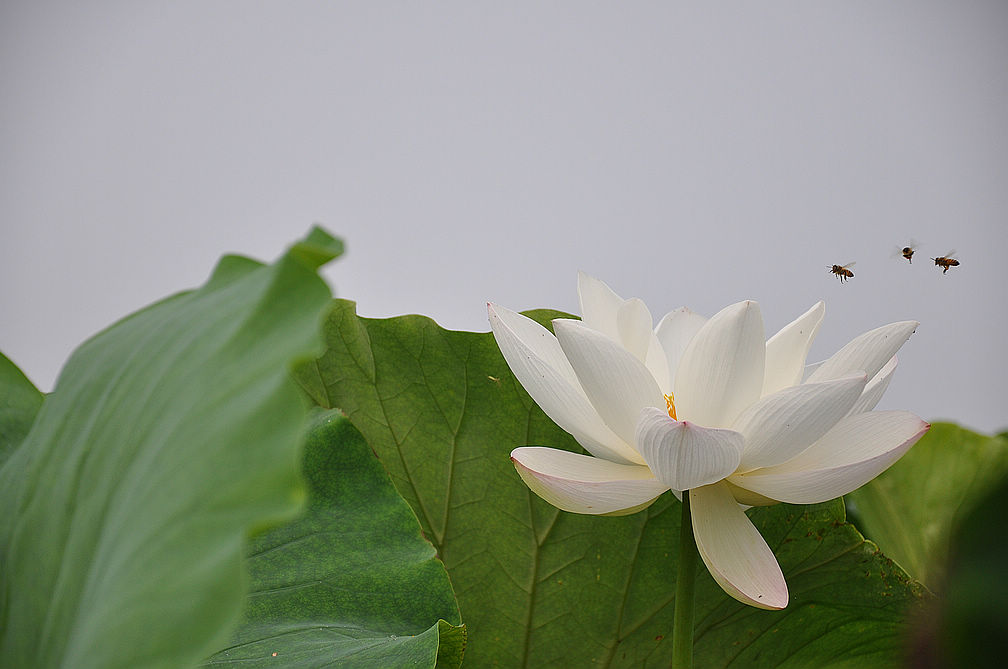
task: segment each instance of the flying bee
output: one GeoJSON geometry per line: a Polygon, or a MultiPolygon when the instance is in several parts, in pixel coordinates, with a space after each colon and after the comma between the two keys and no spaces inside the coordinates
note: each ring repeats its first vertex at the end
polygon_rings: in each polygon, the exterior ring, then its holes
{"type": "Polygon", "coordinates": [[[891,258],[904,258],[912,264],[912,257],[919,247],[918,241],[910,239],[908,244],[903,247],[895,247],[891,254],[891,258]]]}
{"type": "Polygon", "coordinates": [[[943,274],[947,272],[950,267],[960,266],[960,261],[952,257],[955,253],[954,249],[941,256],[932,259],[936,266],[943,267],[943,274]]]}
{"type": "Polygon", "coordinates": [[[918,245],[915,241],[911,239],[909,244],[901,249],[901,253],[902,257],[908,260],[912,265],[912,258],[915,252],[918,245]]]}
{"type": "Polygon", "coordinates": [[[834,264],[829,271],[838,276],[841,282],[845,282],[848,278],[854,278],[854,274],[849,268],[855,265],[855,262],[851,262],[841,266],[834,264]]]}

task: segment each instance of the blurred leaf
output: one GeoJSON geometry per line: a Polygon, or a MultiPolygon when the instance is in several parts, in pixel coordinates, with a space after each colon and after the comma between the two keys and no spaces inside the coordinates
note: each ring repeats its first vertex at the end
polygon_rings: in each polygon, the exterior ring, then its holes
{"type": "MultiPolygon", "coordinates": [[[[228,648],[209,659],[208,666],[361,667],[434,667],[443,633],[448,645],[464,643],[464,631],[445,622],[440,633],[439,618],[458,624],[459,615],[448,577],[432,546],[422,536],[415,516],[392,485],[384,469],[357,430],[337,411],[321,412],[313,421],[305,448],[303,467],[309,490],[306,514],[257,538],[250,545],[247,559],[252,586],[242,625],[228,648]]],[[[443,666],[460,666],[462,645],[457,646],[457,661],[443,666]]]]}
{"type": "Polygon", "coordinates": [[[294,244],[289,251],[290,255],[300,258],[305,265],[312,267],[319,267],[342,255],[344,251],[344,242],[331,236],[328,232],[317,226],[313,226],[304,239],[294,244]]]}
{"type": "MultiPolygon", "coordinates": [[[[314,363],[299,368],[298,377],[314,397],[343,409],[384,463],[396,487],[416,511],[425,532],[437,548],[450,575],[469,634],[465,659],[475,667],[668,666],[671,655],[671,630],[680,505],[669,493],[641,513],[623,517],[592,517],[560,512],[528,491],[513,468],[508,455],[515,446],[536,444],[580,450],[574,441],[544,415],[513,378],[490,333],[448,332],[420,315],[381,320],[357,318],[353,302],[337,301],[326,325],[327,354],[314,363]]],[[[697,578],[696,667],[826,666],[839,656],[862,667],[890,666],[899,653],[906,610],[918,606],[923,590],[846,522],[841,501],[810,507],[779,505],[749,512],[779,558],[790,586],[792,604],[782,613],[748,608],[728,598],[704,569],[697,578]]],[[[544,324],[559,312],[537,311],[530,314],[544,324]]]]}
{"type": "Polygon", "coordinates": [[[0,352],[0,465],[2,465],[28,433],[37,413],[43,402],[44,396],[27,378],[16,365],[0,352]]]}
{"type": "Polygon", "coordinates": [[[1008,560],[1008,477],[1003,479],[983,497],[975,500],[971,511],[963,516],[953,529],[948,569],[937,588],[941,594],[929,606],[926,615],[919,616],[910,666],[922,668],[999,668],[1004,666],[1008,655],[1008,582],[1003,575],[1008,560]]]}
{"type": "Polygon", "coordinates": [[[857,513],[859,527],[881,547],[883,551],[919,580],[933,588],[938,584],[948,555],[950,531],[956,521],[972,509],[976,499],[986,494],[1008,469],[1008,440],[982,435],[950,423],[935,423],[924,437],[892,467],[868,484],[848,496],[857,513]]]}
{"type": "Polygon", "coordinates": [[[331,298],[327,287],[303,256],[289,253],[269,267],[236,256],[223,258],[208,283],[198,290],[173,296],[126,318],[87,341],[72,354],[28,436],[0,471],[0,563],[4,564],[0,584],[0,658],[10,667],[182,667],[194,665],[227,641],[239,619],[245,596],[242,550],[250,531],[290,517],[301,508],[303,492],[298,470],[306,402],[288,372],[293,360],[316,349],[320,314],[331,298]]]}

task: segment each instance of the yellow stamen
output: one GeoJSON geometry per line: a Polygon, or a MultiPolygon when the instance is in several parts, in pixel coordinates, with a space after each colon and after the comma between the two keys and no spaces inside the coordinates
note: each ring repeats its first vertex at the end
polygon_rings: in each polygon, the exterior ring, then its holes
{"type": "Polygon", "coordinates": [[[668,414],[673,420],[678,420],[676,414],[674,399],[674,394],[665,394],[664,396],[666,401],[668,414]]]}

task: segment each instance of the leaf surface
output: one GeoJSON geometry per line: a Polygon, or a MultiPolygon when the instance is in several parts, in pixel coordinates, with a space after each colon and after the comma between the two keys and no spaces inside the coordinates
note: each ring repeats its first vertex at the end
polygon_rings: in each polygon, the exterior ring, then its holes
{"type": "MultiPolygon", "coordinates": [[[[641,513],[620,517],[592,517],[560,512],[528,491],[513,468],[508,455],[516,446],[541,445],[581,451],[573,439],[549,420],[518,385],[499,352],[491,334],[447,331],[420,315],[378,320],[357,317],[353,302],[337,301],[325,327],[327,354],[298,370],[298,377],[311,396],[324,405],[342,408],[383,462],[399,492],[411,504],[449,572],[468,631],[467,662],[479,667],[669,666],[680,504],[668,493],[641,513]]],[[[846,522],[841,501],[808,507],[781,505],[749,512],[779,559],[790,586],[791,604],[783,613],[748,608],[728,598],[703,569],[697,579],[695,659],[698,667],[790,667],[829,666],[838,656],[861,667],[889,666],[899,654],[906,610],[918,606],[923,590],[846,522]]],[[[564,313],[540,311],[529,314],[544,324],[564,313]]]]}
{"type": "Polygon", "coordinates": [[[203,288],[169,298],[129,316],[85,342],[71,356],[23,442],[0,470],[0,564],[0,656],[7,667],[182,667],[195,665],[226,642],[241,614],[246,584],[241,551],[250,532],[290,517],[301,508],[304,495],[298,469],[306,402],[288,372],[294,361],[316,352],[318,324],[331,295],[315,269],[339,251],[335,239],[330,253],[323,252],[327,235],[318,230],[309,235],[315,252],[310,263],[304,253],[290,252],[269,267],[239,256],[223,258],[203,288]]]}
{"type": "Polygon", "coordinates": [[[4,463],[8,457],[23,440],[28,433],[43,402],[44,396],[27,378],[19,368],[6,356],[0,353],[0,466],[4,463]]]}
{"type": "Polygon", "coordinates": [[[1004,577],[1004,567],[1008,560],[1008,516],[1004,512],[1004,504],[1008,496],[1008,477],[1003,477],[962,514],[952,531],[949,561],[938,588],[940,595],[931,602],[926,614],[917,617],[913,637],[912,666],[973,667],[1001,667],[1008,653],[1008,627],[1004,614],[1008,607],[1008,581],[1004,577]]]}
{"type": "Polygon", "coordinates": [[[337,410],[317,414],[308,435],[303,463],[308,489],[308,507],[302,516],[255,538],[249,548],[247,562],[251,579],[251,591],[241,626],[227,649],[212,656],[206,666],[361,667],[434,667],[439,655],[456,654],[455,662],[442,662],[443,667],[459,667],[464,643],[464,629],[459,626],[459,613],[447,575],[431,544],[422,537],[415,515],[394,489],[386,473],[360,434],[337,410]]]}
{"type": "Polygon", "coordinates": [[[983,435],[950,423],[935,423],[924,437],[893,466],[865,486],[849,495],[848,500],[854,507],[861,529],[910,574],[933,589],[938,585],[949,553],[951,532],[956,525],[1008,470],[1008,438],[983,435]]]}

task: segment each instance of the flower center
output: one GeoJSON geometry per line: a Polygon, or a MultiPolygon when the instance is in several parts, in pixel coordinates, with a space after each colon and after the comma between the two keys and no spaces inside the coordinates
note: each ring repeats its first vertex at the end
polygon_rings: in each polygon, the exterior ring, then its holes
{"type": "Polygon", "coordinates": [[[666,402],[668,415],[674,420],[678,420],[676,414],[674,399],[674,394],[666,394],[664,395],[666,402]]]}

